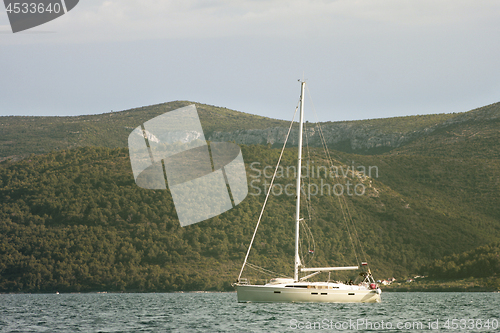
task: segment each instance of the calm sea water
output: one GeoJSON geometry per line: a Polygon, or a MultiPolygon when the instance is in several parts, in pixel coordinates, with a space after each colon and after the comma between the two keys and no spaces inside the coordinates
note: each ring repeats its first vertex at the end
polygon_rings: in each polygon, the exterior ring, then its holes
{"type": "Polygon", "coordinates": [[[321,304],[315,303],[279,304],[236,303],[236,293],[186,293],[142,294],[4,294],[0,295],[0,332],[294,332],[298,331],[319,332],[418,332],[429,331],[452,332],[500,332],[500,293],[383,293],[381,304],[321,304]]]}

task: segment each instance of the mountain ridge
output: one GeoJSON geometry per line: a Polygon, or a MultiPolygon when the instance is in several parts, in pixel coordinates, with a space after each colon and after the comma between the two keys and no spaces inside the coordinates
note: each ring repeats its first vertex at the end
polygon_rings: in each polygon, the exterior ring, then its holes
{"type": "MultiPolygon", "coordinates": [[[[418,139],[432,134],[437,131],[453,126],[468,122],[475,122],[498,121],[500,117],[500,102],[463,113],[400,117],[353,121],[328,122],[321,125],[322,135],[317,128],[306,127],[306,133],[309,137],[309,144],[320,147],[320,134],[324,137],[327,144],[330,148],[346,152],[351,152],[364,154],[383,153],[398,148],[418,139]],[[431,118],[415,129],[408,126],[403,130],[400,124],[396,124],[396,130],[389,133],[387,122],[407,121],[418,124],[417,118],[431,118]],[[439,122],[429,125],[429,120],[433,121],[438,120],[439,122]]],[[[258,130],[254,129],[230,132],[215,132],[210,136],[210,141],[232,141],[243,144],[283,144],[287,129],[279,127],[258,130]]],[[[292,131],[291,138],[297,137],[297,130],[292,131]]],[[[292,145],[297,145],[296,140],[292,140],[292,145]]]]}
{"type": "MultiPolygon", "coordinates": [[[[278,145],[282,144],[290,121],[267,118],[219,107],[185,101],[171,102],[97,115],[56,117],[0,116],[0,161],[9,158],[17,159],[24,158],[30,154],[39,154],[57,150],[86,146],[98,146],[112,148],[126,147],[128,136],[133,129],[149,119],[169,111],[191,104],[196,104],[206,139],[212,141],[232,141],[243,144],[263,144],[278,145]]],[[[466,123],[497,122],[500,118],[500,102],[469,111],[455,114],[444,114],[398,117],[320,123],[329,148],[341,151],[362,154],[378,154],[385,153],[404,146],[446,128],[466,123]]],[[[306,124],[306,129],[312,146],[320,146],[319,131],[314,123],[306,124]]],[[[296,140],[292,134],[291,145],[296,145],[296,140]]]]}

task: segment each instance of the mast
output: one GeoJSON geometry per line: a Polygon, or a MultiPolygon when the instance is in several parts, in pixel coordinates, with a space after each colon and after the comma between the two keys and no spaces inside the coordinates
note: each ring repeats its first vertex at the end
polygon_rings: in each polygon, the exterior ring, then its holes
{"type": "Polygon", "coordinates": [[[300,200],[301,178],[302,141],[303,131],[303,122],[304,100],[305,82],[301,80],[301,86],[300,109],[299,131],[298,152],[298,165],[297,170],[296,193],[297,198],[296,205],[296,223],[295,246],[295,257],[294,276],[294,280],[297,281],[299,280],[298,274],[299,272],[299,267],[301,266],[301,262],[299,254],[299,238],[300,216],[300,200]]]}

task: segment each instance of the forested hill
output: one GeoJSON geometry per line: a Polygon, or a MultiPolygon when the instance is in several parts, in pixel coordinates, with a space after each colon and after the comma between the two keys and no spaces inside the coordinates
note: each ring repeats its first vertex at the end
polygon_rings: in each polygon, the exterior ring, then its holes
{"type": "Polygon", "coordinates": [[[432,278],[445,279],[470,278],[496,278],[500,287],[500,242],[491,243],[463,253],[447,256],[442,259],[437,260],[428,265],[426,265],[422,268],[422,272],[432,278]]]}
{"type": "MultiPolygon", "coordinates": [[[[30,156],[19,162],[0,162],[0,291],[162,291],[185,290],[231,290],[230,285],[236,278],[255,225],[262,202],[264,175],[256,171],[275,164],[280,151],[263,145],[241,146],[248,173],[249,196],[237,207],[209,220],[182,228],[179,224],[169,191],[141,189],[134,184],[127,148],[84,147],[30,156]]],[[[362,183],[367,191],[362,195],[345,195],[365,253],[358,249],[358,255],[369,262],[377,278],[404,277],[445,256],[463,252],[498,240],[500,236],[500,197],[498,193],[500,176],[500,160],[449,156],[442,157],[405,154],[364,156],[331,151],[337,160],[349,162],[340,168],[355,165],[357,170],[372,167],[371,178],[340,177],[340,182],[362,183]]],[[[249,262],[289,276],[293,266],[293,226],[294,196],[278,195],[272,197],[257,236],[249,262]]],[[[311,265],[343,265],[356,263],[337,198],[326,193],[322,195],[313,195],[310,226],[316,245],[311,265]]],[[[296,148],[286,148],[283,165],[295,165],[296,148]]],[[[310,154],[317,165],[324,165],[322,150],[312,148],[310,154]]],[[[277,182],[283,186],[295,182],[293,176],[284,174],[277,182]]],[[[315,184],[333,180],[322,174],[312,179],[315,184]]],[[[259,276],[247,270],[244,275],[255,279],[259,276]]]]}
{"type": "Polygon", "coordinates": [[[38,154],[84,146],[93,146],[113,148],[127,147],[127,138],[132,130],[146,121],[164,113],[193,104],[195,104],[207,139],[214,131],[227,131],[237,129],[260,129],[272,127],[288,126],[288,122],[249,114],[218,107],[185,101],[176,101],[167,103],[136,108],[128,110],[94,115],[57,117],[40,117],[14,116],[0,117],[0,160],[7,158],[17,159],[25,157],[31,153],[38,154]]]}
{"type": "MultiPolygon", "coordinates": [[[[249,194],[242,203],[225,213],[206,221],[181,228],[169,191],[144,190],[135,185],[128,155],[127,138],[133,128],[158,115],[191,104],[185,100],[99,115],[71,117],[0,117],[0,184],[0,292],[75,291],[132,291],[231,290],[230,284],[236,279],[264,198],[265,167],[275,167],[286,122],[201,104],[197,105],[206,139],[218,141],[234,141],[240,144],[247,169],[249,194]]],[[[313,175],[312,183],[323,189],[323,182],[362,185],[363,195],[344,194],[364,251],[357,247],[357,256],[369,262],[376,278],[403,278],[423,270],[438,278],[457,274],[465,276],[487,261],[498,277],[497,245],[472,250],[500,240],[500,102],[464,113],[405,117],[322,124],[328,145],[340,171],[338,179],[324,173],[313,175]],[[347,171],[347,167],[365,171],[366,178],[347,171]]],[[[301,248],[304,256],[317,266],[357,264],[337,197],[329,192],[311,196],[311,211],[304,206],[302,211],[315,238],[314,255],[309,255],[307,243],[301,248]]],[[[293,224],[294,196],[282,194],[271,197],[249,261],[290,277],[293,264],[294,228],[293,224]]],[[[317,141],[318,135],[316,124],[306,124],[310,155],[315,166],[328,166],[317,141]]],[[[295,166],[297,148],[285,149],[284,166],[295,166]]],[[[284,187],[295,182],[293,174],[281,174],[277,184],[284,187]]],[[[247,269],[244,275],[254,280],[265,277],[247,269]]],[[[339,275],[342,279],[356,276],[339,275]]]]}
{"type": "MultiPolygon", "coordinates": [[[[330,149],[361,154],[380,154],[395,150],[409,154],[441,154],[446,147],[454,148],[456,157],[461,157],[462,148],[466,149],[467,157],[500,158],[498,150],[487,148],[500,142],[500,102],[467,112],[448,114],[427,115],[353,121],[329,122],[321,124],[324,136],[330,149]]],[[[96,115],[64,117],[0,117],[0,161],[9,157],[14,160],[23,158],[32,153],[38,154],[84,146],[95,146],[113,148],[127,147],[127,137],[132,130],[149,119],[164,113],[194,103],[186,101],[177,101],[167,103],[96,115]]],[[[280,146],[283,142],[288,125],[288,121],[257,116],[224,108],[196,103],[206,139],[210,141],[234,141],[239,144],[259,144],[280,146]]],[[[318,127],[312,123],[306,125],[310,145],[320,147],[318,127]]],[[[296,142],[297,132],[293,132],[291,141],[296,142]]]]}

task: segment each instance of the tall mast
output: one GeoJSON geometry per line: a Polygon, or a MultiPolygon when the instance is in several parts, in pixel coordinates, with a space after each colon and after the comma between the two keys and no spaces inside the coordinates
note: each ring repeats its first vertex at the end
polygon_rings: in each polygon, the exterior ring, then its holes
{"type": "Polygon", "coordinates": [[[299,280],[298,275],[301,264],[299,253],[299,238],[300,216],[300,206],[301,172],[302,147],[303,125],[304,97],[305,82],[301,80],[300,114],[299,129],[298,154],[297,180],[296,183],[296,194],[297,198],[296,205],[296,224],[295,247],[295,257],[294,276],[294,280],[297,281],[299,280]]]}

